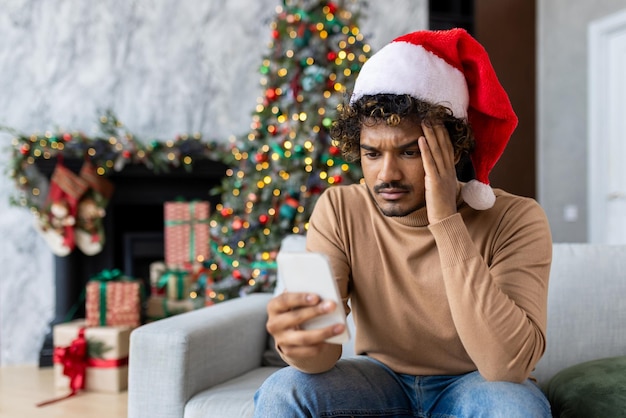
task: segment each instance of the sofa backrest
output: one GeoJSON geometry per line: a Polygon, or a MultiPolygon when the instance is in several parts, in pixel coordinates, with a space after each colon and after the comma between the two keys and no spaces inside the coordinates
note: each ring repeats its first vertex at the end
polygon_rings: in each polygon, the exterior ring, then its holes
{"type": "Polygon", "coordinates": [[[607,357],[626,355],[626,245],[610,245],[579,243],[554,243],[553,248],[553,259],[549,283],[548,306],[547,345],[545,354],[538,364],[533,374],[540,384],[544,384],[561,369],[586,361],[607,357]]]}

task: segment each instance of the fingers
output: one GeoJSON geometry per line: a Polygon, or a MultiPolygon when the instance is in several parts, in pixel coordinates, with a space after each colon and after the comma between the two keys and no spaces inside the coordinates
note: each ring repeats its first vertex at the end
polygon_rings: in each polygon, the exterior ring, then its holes
{"type": "Polygon", "coordinates": [[[294,309],[309,306],[314,306],[320,303],[320,297],[315,294],[303,293],[285,292],[273,298],[267,305],[268,314],[281,313],[294,310],[294,309]]]}
{"type": "Polygon", "coordinates": [[[300,357],[298,358],[312,357],[316,356],[323,350],[326,345],[326,340],[343,332],[345,326],[341,324],[313,330],[292,330],[282,333],[279,337],[275,337],[276,343],[282,352],[286,355],[293,358],[300,357]]]}
{"type": "Polygon", "coordinates": [[[421,123],[424,135],[418,139],[425,173],[426,206],[429,222],[432,224],[444,219],[456,212],[457,182],[453,147],[446,129],[442,124],[431,126],[421,123]]]}
{"type": "Polygon", "coordinates": [[[454,150],[447,130],[443,124],[437,124],[431,127],[422,122],[422,129],[424,133],[423,140],[420,140],[420,145],[425,168],[430,175],[443,175],[454,169],[455,165],[454,154],[454,150]]]}
{"type": "Polygon", "coordinates": [[[323,347],[325,340],[339,334],[344,331],[344,325],[338,324],[314,330],[302,330],[302,324],[320,315],[331,312],[338,307],[333,301],[321,301],[318,295],[303,293],[284,293],[271,300],[267,307],[268,319],[266,326],[269,333],[274,336],[277,344],[287,356],[307,356],[314,355],[323,347]]]}

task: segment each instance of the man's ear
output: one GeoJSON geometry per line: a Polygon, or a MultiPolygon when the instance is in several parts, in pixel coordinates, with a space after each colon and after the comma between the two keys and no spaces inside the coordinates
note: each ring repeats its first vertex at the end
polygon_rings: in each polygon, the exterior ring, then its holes
{"type": "Polygon", "coordinates": [[[455,151],[454,161],[455,167],[458,164],[461,159],[461,151],[457,150],[458,151],[455,151]]]}

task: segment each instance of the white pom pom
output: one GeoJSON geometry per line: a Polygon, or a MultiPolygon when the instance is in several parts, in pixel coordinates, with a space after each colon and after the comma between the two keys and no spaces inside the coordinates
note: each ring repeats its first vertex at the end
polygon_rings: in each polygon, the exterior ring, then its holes
{"type": "Polygon", "coordinates": [[[489,185],[480,182],[476,180],[472,180],[463,186],[462,192],[462,196],[465,202],[471,207],[477,210],[485,210],[491,208],[495,202],[495,195],[492,189],[489,185]]]}

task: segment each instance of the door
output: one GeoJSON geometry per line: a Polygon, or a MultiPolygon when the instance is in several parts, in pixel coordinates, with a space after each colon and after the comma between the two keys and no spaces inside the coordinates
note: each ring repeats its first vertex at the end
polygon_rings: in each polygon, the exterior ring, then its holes
{"type": "Polygon", "coordinates": [[[588,152],[589,160],[588,194],[589,202],[589,241],[595,243],[626,244],[626,9],[622,11],[591,23],[589,27],[589,80],[588,84],[589,104],[588,152]]]}

